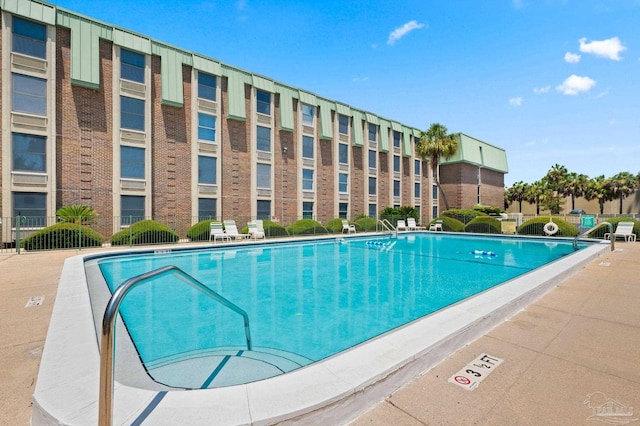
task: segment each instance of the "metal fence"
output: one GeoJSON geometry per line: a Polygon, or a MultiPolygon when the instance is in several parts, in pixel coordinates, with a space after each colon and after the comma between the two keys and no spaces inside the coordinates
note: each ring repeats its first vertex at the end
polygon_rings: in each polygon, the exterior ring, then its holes
{"type": "MultiPolygon", "coordinates": [[[[210,222],[214,220],[222,222],[222,218],[208,218],[185,216],[143,217],[99,217],[62,221],[56,217],[35,217],[20,216],[0,218],[0,253],[63,249],[81,249],[91,247],[103,247],[193,243],[210,241],[210,222]]],[[[551,220],[559,219],[572,225],[575,229],[561,227],[555,236],[574,236],[587,230],[582,215],[526,215],[510,213],[490,220],[474,220],[475,216],[456,218],[463,224],[455,229],[444,229],[449,231],[495,234],[505,234],[546,235],[543,226],[551,220]],[[538,221],[529,225],[522,225],[537,217],[538,221]]],[[[263,220],[265,238],[274,238],[334,234],[341,234],[343,230],[341,218],[302,220],[298,217],[263,220]]],[[[395,226],[399,220],[407,220],[406,216],[385,216],[378,219],[359,217],[349,223],[355,224],[356,232],[384,232],[388,230],[380,220],[385,219],[395,226]]],[[[592,215],[593,226],[617,217],[640,219],[640,214],[624,215],[609,215],[592,215]]],[[[256,217],[234,218],[240,233],[247,234],[247,223],[256,217]]],[[[429,223],[423,223],[421,229],[429,229],[429,223]]]]}

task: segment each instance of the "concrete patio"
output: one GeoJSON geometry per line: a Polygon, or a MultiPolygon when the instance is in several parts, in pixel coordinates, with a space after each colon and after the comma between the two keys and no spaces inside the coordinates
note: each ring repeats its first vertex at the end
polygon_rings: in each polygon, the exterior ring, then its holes
{"type": "MultiPolygon", "coordinates": [[[[616,252],[607,252],[527,308],[451,356],[392,395],[355,421],[354,425],[493,424],[585,424],[613,419],[631,422],[640,419],[640,413],[632,413],[632,407],[640,407],[640,256],[640,244],[618,242],[616,252]],[[483,352],[504,360],[476,389],[470,391],[448,382],[449,378],[483,352]]],[[[0,254],[0,355],[0,424],[28,425],[31,414],[31,401],[62,266],[66,258],[81,253],[71,250],[39,253],[0,254]],[[27,307],[32,297],[44,297],[39,305],[37,298],[27,307]]],[[[83,254],[103,250],[81,250],[83,254]]]]}

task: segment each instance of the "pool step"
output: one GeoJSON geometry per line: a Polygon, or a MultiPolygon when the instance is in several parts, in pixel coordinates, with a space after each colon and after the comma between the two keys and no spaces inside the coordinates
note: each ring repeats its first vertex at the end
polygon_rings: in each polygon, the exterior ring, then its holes
{"type": "Polygon", "coordinates": [[[157,382],[183,388],[194,389],[214,388],[246,383],[269,378],[291,371],[313,362],[312,360],[297,354],[270,348],[255,348],[250,351],[234,348],[224,348],[216,350],[185,357],[147,369],[150,375],[157,382]]]}

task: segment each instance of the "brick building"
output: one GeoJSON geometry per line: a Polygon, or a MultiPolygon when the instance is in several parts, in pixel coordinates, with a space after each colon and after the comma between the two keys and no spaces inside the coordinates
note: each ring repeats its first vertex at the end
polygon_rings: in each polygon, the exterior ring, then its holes
{"type": "MultiPolygon", "coordinates": [[[[2,62],[0,115],[2,122],[2,148],[0,160],[0,216],[6,218],[18,215],[43,219],[42,226],[51,224],[59,207],[76,204],[91,206],[102,217],[115,219],[99,231],[107,236],[139,218],[169,219],[186,222],[176,227],[183,229],[203,218],[233,218],[241,223],[252,218],[270,218],[288,224],[304,216],[323,221],[337,217],[352,218],[362,213],[374,216],[386,206],[412,205],[419,209],[424,222],[438,213],[438,191],[434,189],[430,167],[414,153],[420,130],[232,66],[75,13],[38,0],[2,0],[0,56],[2,62]]],[[[483,168],[483,177],[502,191],[502,178],[483,168]]],[[[12,240],[9,227],[4,226],[3,241],[12,240]]],[[[446,181],[456,191],[455,175],[446,181]]],[[[464,165],[459,176],[468,176],[464,165]]]]}

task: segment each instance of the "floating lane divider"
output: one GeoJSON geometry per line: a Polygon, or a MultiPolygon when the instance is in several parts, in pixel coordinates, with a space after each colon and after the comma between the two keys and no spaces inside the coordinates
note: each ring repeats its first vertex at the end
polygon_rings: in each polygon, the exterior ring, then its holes
{"type": "Polygon", "coordinates": [[[391,249],[395,243],[395,241],[385,241],[385,242],[377,240],[369,240],[365,243],[368,247],[375,248],[379,249],[383,251],[387,251],[391,249]]]}
{"type": "Polygon", "coordinates": [[[470,253],[476,255],[493,257],[497,256],[496,253],[490,251],[474,250],[470,253]]]}

